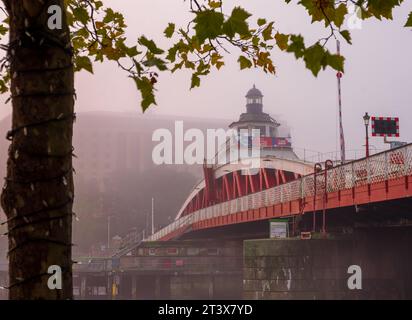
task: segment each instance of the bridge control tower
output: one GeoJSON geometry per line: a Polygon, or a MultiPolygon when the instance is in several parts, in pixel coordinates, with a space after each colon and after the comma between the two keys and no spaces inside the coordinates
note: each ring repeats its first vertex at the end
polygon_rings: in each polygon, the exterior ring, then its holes
{"type": "Polygon", "coordinates": [[[280,123],[263,111],[263,93],[254,86],[246,95],[246,112],[241,114],[239,120],[228,125],[232,129],[231,136],[222,147],[215,158],[219,162],[211,165],[204,163],[204,179],[197,184],[187,198],[176,217],[175,221],[181,221],[180,218],[189,217],[196,212],[235,199],[240,198],[296,180],[305,175],[313,173],[313,164],[300,160],[293,150],[290,136],[284,137],[279,134],[280,123]],[[237,161],[246,158],[253,161],[253,167],[247,162],[237,161]],[[257,145],[259,152],[255,153],[257,145]],[[253,148],[252,154],[248,151],[253,148]],[[255,143],[257,138],[260,143],[255,143]]]}
{"type": "Polygon", "coordinates": [[[279,128],[282,125],[267,113],[263,112],[263,93],[254,85],[252,89],[250,89],[246,95],[246,112],[241,114],[239,120],[230,124],[230,128],[237,131],[239,135],[246,132],[248,133],[249,143],[254,139],[259,139],[261,148],[261,157],[272,156],[280,159],[297,160],[298,158],[292,148],[292,143],[290,135],[285,137],[279,135],[279,128]],[[254,135],[252,130],[258,131],[259,135],[254,135]]]}

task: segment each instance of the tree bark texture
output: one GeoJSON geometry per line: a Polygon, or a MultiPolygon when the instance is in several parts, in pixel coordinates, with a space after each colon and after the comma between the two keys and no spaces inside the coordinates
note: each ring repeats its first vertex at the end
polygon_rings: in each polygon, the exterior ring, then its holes
{"type": "Polygon", "coordinates": [[[9,299],[72,299],[72,265],[71,254],[72,206],[74,194],[72,160],[72,137],[74,114],[74,74],[69,30],[64,12],[65,12],[64,0],[9,0],[4,2],[10,17],[10,38],[8,50],[9,68],[11,80],[12,114],[12,129],[7,136],[11,139],[7,167],[7,175],[1,198],[1,203],[8,220],[9,254],[9,299]],[[48,8],[52,5],[61,6],[63,25],[62,29],[52,30],[48,28],[48,8]],[[62,269],[62,290],[50,290],[48,284],[49,276],[48,267],[56,265],[62,269]]]}

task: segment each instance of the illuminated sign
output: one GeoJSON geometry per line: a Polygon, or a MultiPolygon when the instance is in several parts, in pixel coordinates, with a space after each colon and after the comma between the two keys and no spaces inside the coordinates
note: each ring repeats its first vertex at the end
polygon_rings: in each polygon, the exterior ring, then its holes
{"type": "Polygon", "coordinates": [[[400,136],[399,131],[399,118],[389,117],[373,117],[371,118],[372,122],[372,136],[389,137],[398,137],[400,136]]]}

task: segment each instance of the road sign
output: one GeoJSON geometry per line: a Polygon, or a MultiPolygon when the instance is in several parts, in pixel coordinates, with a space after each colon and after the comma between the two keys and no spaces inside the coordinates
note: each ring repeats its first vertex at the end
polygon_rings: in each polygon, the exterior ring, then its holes
{"type": "Polygon", "coordinates": [[[289,223],[287,219],[273,219],[271,220],[270,221],[270,238],[280,239],[283,238],[287,238],[289,235],[289,223]]]}
{"type": "Polygon", "coordinates": [[[372,136],[389,137],[398,137],[400,136],[399,131],[399,118],[393,117],[372,117],[372,136]]]}

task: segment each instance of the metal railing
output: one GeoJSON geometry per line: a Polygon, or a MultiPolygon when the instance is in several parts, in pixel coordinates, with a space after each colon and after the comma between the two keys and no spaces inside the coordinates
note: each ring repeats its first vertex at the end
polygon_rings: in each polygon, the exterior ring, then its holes
{"type": "Polygon", "coordinates": [[[131,269],[141,271],[162,271],[166,270],[185,271],[204,271],[209,270],[214,273],[218,271],[233,271],[242,266],[243,261],[243,257],[233,256],[217,256],[195,257],[137,257],[130,257],[129,262],[127,257],[122,260],[122,270],[126,270],[131,269]]]}
{"type": "Polygon", "coordinates": [[[128,247],[131,245],[141,241],[144,240],[144,231],[141,230],[139,231],[136,230],[128,234],[123,238],[120,246],[120,250],[128,247]]]}
{"type": "Polygon", "coordinates": [[[208,219],[277,204],[292,201],[314,195],[315,191],[314,183],[316,177],[317,191],[317,195],[326,192],[330,193],[335,191],[349,189],[358,186],[376,183],[405,176],[412,174],[412,143],[405,146],[373,155],[368,158],[365,158],[332,168],[327,171],[327,182],[325,187],[325,175],[318,173],[315,177],[315,174],[308,175],[294,181],[284,184],[259,192],[221,203],[202,209],[180,218],[148,238],[146,241],[154,241],[159,240],[183,227],[187,227],[194,223],[208,219]]]}

